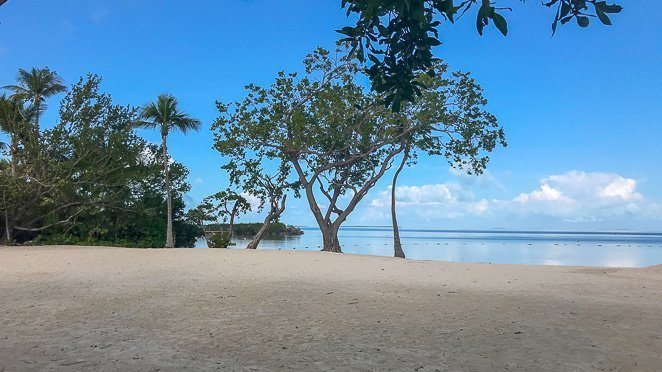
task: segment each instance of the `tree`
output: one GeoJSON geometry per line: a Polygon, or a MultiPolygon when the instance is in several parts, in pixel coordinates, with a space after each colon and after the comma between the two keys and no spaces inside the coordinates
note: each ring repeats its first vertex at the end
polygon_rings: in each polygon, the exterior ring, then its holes
{"type": "Polygon", "coordinates": [[[22,142],[28,134],[30,122],[34,115],[35,111],[25,107],[22,101],[14,97],[7,97],[3,94],[0,98],[0,132],[5,132],[8,136],[10,141],[6,146],[10,159],[12,175],[15,176],[16,174],[18,152],[22,142]]]}
{"type": "MultiPolygon", "coordinates": [[[[18,155],[21,141],[25,136],[29,128],[29,122],[34,111],[26,109],[21,101],[15,98],[8,98],[4,95],[0,97],[0,132],[6,133],[9,137],[10,142],[7,144],[0,142],[0,151],[7,151],[10,161],[10,175],[12,179],[16,178],[17,172],[18,155]]],[[[9,216],[9,208],[5,208],[4,213],[5,239],[7,244],[12,244],[13,240],[12,233],[12,229],[9,216]]]]}
{"type": "Polygon", "coordinates": [[[399,229],[396,210],[396,200],[397,180],[404,166],[409,159],[411,147],[411,144],[405,140],[404,143],[405,147],[401,162],[400,163],[394,174],[391,185],[391,214],[393,233],[394,245],[393,243],[394,251],[394,257],[405,258],[405,254],[403,250],[399,233],[399,229]]]}
{"type": "MultiPolygon", "coordinates": [[[[441,44],[439,33],[442,21],[454,22],[472,8],[478,7],[476,18],[476,29],[481,36],[485,28],[491,21],[504,36],[508,33],[507,21],[499,12],[510,8],[498,7],[493,0],[342,0],[341,6],[347,9],[347,16],[355,15],[357,19],[354,26],[346,26],[337,31],[344,36],[342,40],[351,43],[354,52],[362,62],[367,56],[372,65],[366,70],[374,90],[379,93],[384,93],[384,104],[394,111],[399,111],[403,102],[413,102],[421,93],[423,87],[418,84],[415,77],[420,73],[432,73],[434,60],[432,49],[441,44]]],[[[547,7],[556,7],[556,13],[552,23],[552,34],[556,31],[558,23],[565,24],[574,19],[580,27],[588,27],[590,17],[597,17],[604,25],[612,25],[608,15],[621,12],[622,7],[602,0],[544,0],[543,5],[547,7]]]]}
{"type": "Polygon", "coordinates": [[[4,86],[3,88],[13,91],[13,96],[30,103],[34,111],[34,140],[39,137],[40,130],[39,121],[41,113],[47,108],[45,102],[46,99],[52,96],[66,91],[66,87],[61,78],[55,71],[52,71],[47,67],[39,69],[33,67],[28,71],[20,68],[17,77],[17,84],[4,86]]]}
{"type": "Polygon", "coordinates": [[[177,99],[173,96],[169,94],[163,94],[158,96],[157,101],[150,103],[143,108],[141,113],[142,121],[138,124],[143,127],[159,129],[162,140],[163,164],[163,171],[167,196],[167,217],[166,240],[165,247],[170,248],[174,247],[171,187],[169,176],[168,161],[167,138],[172,131],[178,130],[184,133],[192,130],[197,131],[200,127],[200,121],[191,117],[186,113],[179,109],[177,99]]]}
{"type": "MultiPolygon", "coordinates": [[[[288,191],[293,191],[298,198],[299,194],[299,182],[290,179],[291,169],[285,160],[276,158],[270,149],[260,145],[246,136],[247,132],[238,133],[235,122],[228,121],[226,117],[221,116],[214,122],[212,129],[216,130],[214,147],[223,155],[229,157],[230,161],[222,167],[229,173],[231,183],[240,187],[246,192],[260,199],[259,211],[268,206],[267,214],[262,225],[247,246],[246,249],[256,249],[272,223],[278,220],[285,209],[288,191]]],[[[220,103],[216,103],[221,113],[227,112],[228,107],[220,103]]]]}
{"type": "Polygon", "coordinates": [[[395,157],[404,151],[411,138],[423,141],[428,149],[441,153],[458,165],[479,163],[486,160],[481,157],[479,150],[495,148],[503,134],[494,116],[486,112],[476,99],[480,92],[465,74],[457,74],[439,81],[446,85],[438,94],[454,94],[437,103],[427,102],[411,112],[393,113],[381,104],[382,96],[366,91],[360,82],[360,65],[341,51],[332,57],[329,52],[319,49],[305,59],[306,76],[300,78],[295,74],[280,73],[275,82],[268,89],[249,84],[246,99],[230,107],[219,105],[221,115],[214,125],[218,131],[217,140],[238,144],[234,147],[260,149],[268,159],[289,164],[293,168],[323,237],[324,251],[341,252],[337,231],[359,203],[392,165],[395,157]],[[441,110],[441,106],[462,120],[452,121],[435,121],[433,109],[441,110]]]}
{"type": "MultiPolygon", "coordinates": [[[[167,217],[165,212],[167,201],[162,171],[163,155],[160,147],[149,143],[135,134],[134,125],[139,118],[137,108],[114,105],[110,96],[99,91],[101,79],[95,75],[88,75],[73,86],[61,103],[57,125],[40,135],[37,152],[30,148],[32,141],[27,141],[25,136],[18,136],[19,144],[13,167],[11,159],[0,159],[0,211],[6,218],[0,218],[0,239],[9,237],[19,243],[30,241],[42,244],[78,244],[153,247],[164,246],[167,217]]],[[[173,225],[177,238],[175,244],[179,246],[192,246],[198,233],[197,227],[184,219],[184,202],[182,196],[191,186],[185,181],[189,171],[181,164],[174,162],[169,165],[173,210],[173,225]]],[[[6,117],[0,106],[0,120],[6,117]]]]}
{"type": "MultiPolygon", "coordinates": [[[[5,177],[8,187],[1,190],[3,200],[13,200],[14,205],[5,205],[5,211],[11,217],[4,227],[20,232],[26,239],[56,227],[72,225],[84,213],[102,208],[110,208],[116,205],[129,176],[133,160],[140,154],[142,141],[130,133],[129,125],[135,117],[135,110],[127,107],[113,106],[109,96],[98,93],[99,78],[90,74],[86,80],[81,79],[63,101],[60,111],[60,121],[53,129],[45,131],[39,143],[41,151],[24,152],[18,161],[12,164],[10,177],[5,177]]],[[[34,142],[28,141],[28,146],[34,142]]]]}
{"type": "Polygon", "coordinates": [[[228,237],[230,240],[233,236],[233,230],[235,218],[241,214],[247,213],[251,210],[251,206],[244,196],[230,189],[219,192],[204,199],[201,205],[202,208],[206,209],[205,214],[214,216],[213,221],[222,220],[224,223],[228,221],[228,237]]]}
{"type": "Polygon", "coordinates": [[[498,126],[496,117],[484,109],[488,101],[483,95],[482,89],[468,73],[460,72],[449,73],[447,64],[435,62],[433,66],[434,75],[420,74],[417,78],[421,85],[426,87],[419,98],[415,103],[406,103],[401,112],[400,131],[405,131],[409,128],[416,128],[400,139],[405,149],[399,166],[394,175],[391,187],[391,209],[394,237],[394,256],[405,258],[400,239],[396,213],[397,179],[406,164],[415,164],[419,152],[431,156],[443,156],[451,166],[471,174],[482,174],[489,161],[487,154],[499,146],[507,146],[503,129],[498,126]]]}

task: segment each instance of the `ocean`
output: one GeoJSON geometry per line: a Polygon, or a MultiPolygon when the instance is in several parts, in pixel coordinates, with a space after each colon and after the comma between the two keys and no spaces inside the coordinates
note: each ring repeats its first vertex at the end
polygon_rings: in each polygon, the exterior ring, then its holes
{"type": "MultiPolygon", "coordinates": [[[[402,245],[408,259],[437,260],[456,262],[475,262],[505,264],[565,265],[578,266],[629,267],[641,267],[662,264],[662,233],[612,232],[564,232],[488,230],[482,231],[464,230],[416,229],[400,229],[402,245]]],[[[343,251],[349,254],[362,254],[382,256],[393,256],[393,234],[390,227],[343,227],[338,234],[343,251]]],[[[300,250],[320,250],[322,242],[321,234],[317,228],[308,227],[303,229],[305,235],[277,240],[263,240],[260,244],[259,249],[300,250]]],[[[235,239],[232,249],[242,249],[248,244],[249,239],[235,239]]],[[[195,247],[206,248],[205,240],[199,240],[195,247]]]]}

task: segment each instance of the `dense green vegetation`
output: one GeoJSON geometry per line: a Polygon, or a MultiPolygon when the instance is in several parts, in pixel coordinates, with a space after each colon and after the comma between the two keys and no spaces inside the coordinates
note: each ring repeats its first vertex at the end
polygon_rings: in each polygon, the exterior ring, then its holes
{"type": "MultiPolygon", "coordinates": [[[[16,83],[3,87],[13,94],[0,97],[0,130],[10,138],[0,148],[7,158],[0,159],[0,236],[5,243],[100,244],[144,247],[191,246],[204,231],[206,222],[223,222],[224,232],[211,236],[215,246],[226,246],[234,234],[253,237],[247,248],[256,249],[262,238],[296,233],[278,221],[285,210],[288,195],[305,198],[323,236],[323,251],[342,252],[337,231],[367,194],[386,173],[393,168],[391,210],[394,233],[394,256],[405,257],[399,241],[394,192],[399,174],[421,154],[444,157],[452,166],[471,174],[483,172],[489,160],[486,154],[506,144],[503,130],[486,107],[481,88],[467,72],[451,72],[431,51],[440,44],[439,31],[443,20],[453,22],[468,11],[477,8],[476,29],[480,35],[491,22],[505,36],[509,28],[502,14],[505,9],[488,0],[342,0],[340,4],[357,22],[337,31],[344,36],[334,54],[320,48],[304,59],[305,74],[280,72],[271,86],[248,85],[246,99],[232,104],[217,102],[219,115],[213,124],[214,147],[227,161],[221,168],[228,173],[230,187],[204,199],[201,204],[185,213],[182,195],[189,190],[186,167],[170,159],[167,144],[169,134],[200,129],[200,122],[179,109],[177,99],[165,93],[143,108],[113,105],[110,96],[99,91],[100,78],[91,74],[74,84],[60,104],[59,121],[50,129],[41,131],[40,120],[47,98],[68,90],[59,76],[48,68],[19,71],[16,83]],[[258,210],[267,212],[262,224],[235,225],[235,218],[251,210],[247,194],[259,200],[258,210]],[[134,133],[136,127],[156,128],[161,133],[161,146],[150,144],[134,133]],[[366,77],[372,82],[369,90],[361,83],[366,77]]],[[[619,13],[622,7],[599,0],[545,0],[542,5],[556,9],[551,32],[574,19],[580,27],[588,27],[591,16],[610,26],[610,14],[619,13]]]]}
{"type": "MultiPolygon", "coordinates": [[[[110,96],[100,91],[101,79],[95,75],[87,75],[72,86],[60,104],[58,122],[50,129],[42,131],[38,126],[38,114],[44,109],[43,100],[49,91],[48,85],[58,85],[57,91],[63,90],[61,80],[52,70],[34,70],[30,73],[20,72],[17,86],[11,87],[15,94],[0,98],[0,129],[10,137],[10,146],[4,151],[8,158],[0,159],[0,210],[3,218],[0,222],[2,241],[10,243],[111,245],[137,247],[165,247],[167,220],[167,191],[163,176],[164,148],[149,143],[135,134],[134,128],[140,121],[140,108],[114,105],[110,96]],[[33,87],[40,89],[40,94],[32,92],[33,87]]],[[[170,167],[173,225],[176,246],[192,246],[201,229],[184,218],[184,203],[181,196],[191,188],[186,181],[188,170],[181,164],[174,162],[170,167]]]]}
{"type": "Polygon", "coordinates": [[[452,166],[471,173],[480,173],[486,166],[489,159],[485,154],[505,144],[504,132],[493,115],[485,110],[486,100],[479,85],[467,73],[449,72],[446,64],[436,63],[434,76],[422,74],[417,77],[423,90],[419,99],[403,106],[401,111],[395,113],[382,105],[384,95],[367,89],[363,85],[365,67],[347,49],[341,48],[334,53],[319,48],[304,60],[305,74],[280,72],[271,86],[248,85],[246,99],[233,104],[218,103],[219,116],[211,128],[215,131],[215,148],[230,161],[223,167],[230,172],[232,182],[238,187],[247,188],[271,206],[263,227],[268,227],[272,215],[278,217],[285,207],[287,192],[304,195],[322,234],[324,251],[342,252],[337,231],[367,194],[392,166],[396,159],[406,152],[405,161],[412,163],[418,153],[445,157],[452,166]],[[264,169],[264,164],[272,164],[269,170],[264,169]]]}
{"type": "MultiPolygon", "coordinates": [[[[303,235],[304,233],[299,227],[285,224],[281,222],[272,222],[269,226],[265,234],[265,238],[272,239],[303,235]]],[[[252,238],[258,232],[262,225],[262,223],[239,223],[234,225],[234,237],[241,238],[252,238]]],[[[228,231],[229,225],[227,224],[209,224],[205,226],[205,230],[210,231],[228,231]]]]}

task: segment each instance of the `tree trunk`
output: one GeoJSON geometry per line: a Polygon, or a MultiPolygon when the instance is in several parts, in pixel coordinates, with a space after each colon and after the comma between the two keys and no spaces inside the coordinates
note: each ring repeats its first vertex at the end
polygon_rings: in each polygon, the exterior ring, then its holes
{"type": "Polygon", "coordinates": [[[284,195],[278,208],[277,204],[272,204],[272,207],[269,213],[265,219],[263,224],[251,241],[247,246],[246,249],[257,249],[258,245],[267,231],[272,221],[280,216],[283,212],[285,208],[285,204],[287,195],[284,195]]]}
{"type": "Polygon", "coordinates": [[[173,224],[172,207],[172,201],[170,185],[168,165],[167,140],[167,135],[162,135],[162,139],[164,171],[165,183],[167,198],[167,224],[166,237],[165,248],[174,248],[173,224]]]}
{"type": "Polygon", "coordinates": [[[36,95],[34,99],[33,104],[35,108],[36,112],[35,113],[35,119],[34,138],[35,144],[38,144],[39,140],[40,132],[39,122],[40,116],[40,109],[41,103],[40,96],[36,95]]]}
{"type": "Polygon", "coordinates": [[[16,177],[17,167],[17,161],[16,157],[18,145],[17,143],[16,134],[12,134],[10,149],[11,173],[12,177],[16,177]]]}
{"type": "Polygon", "coordinates": [[[319,226],[322,232],[323,240],[323,246],[322,251],[338,253],[343,253],[338,239],[338,229],[332,225],[330,226],[319,226]]]}
{"type": "Polygon", "coordinates": [[[268,229],[272,220],[274,219],[274,213],[270,212],[265,219],[263,224],[247,246],[246,249],[257,249],[258,245],[262,239],[264,235],[268,229]]]}
{"type": "Polygon", "coordinates": [[[394,244],[394,257],[405,258],[404,252],[402,248],[399,232],[399,230],[396,213],[396,189],[397,181],[398,177],[404,166],[408,158],[409,152],[409,146],[407,145],[401,162],[393,177],[391,192],[391,211],[393,232],[394,244]]]}
{"type": "Polygon", "coordinates": [[[8,245],[12,245],[13,241],[12,232],[12,230],[10,226],[8,214],[8,211],[5,211],[4,215],[5,219],[5,232],[6,244],[8,245]]]}
{"type": "Polygon", "coordinates": [[[238,202],[235,202],[235,203],[231,212],[229,221],[228,232],[229,238],[230,240],[233,236],[233,232],[234,220],[237,210],[238,206],[238,202]]]}
{"type": "MultiPolygon", "coordinates": [[[[11,171],[12,178],[16,177],[17,171],[17,161],[16,157],[18,145],[17,144],[16,134],[15,133],[11,135],[10,153],[11,171]]],[[[7,245],[12,245],[13,241],[12,233],[12,229],[10,225],[9,212],[7,209],[4,213],[5,231],[5,236],[7,245]]]]}

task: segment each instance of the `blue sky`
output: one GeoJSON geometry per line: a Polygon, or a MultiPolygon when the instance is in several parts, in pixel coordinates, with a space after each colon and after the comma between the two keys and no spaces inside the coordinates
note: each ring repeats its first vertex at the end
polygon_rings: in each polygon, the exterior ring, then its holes
{"type": "MultiPolygon", "coordinates": [[[[441,27],[442,46],[435,52],[455,69],[471,71],[485,90],[491,112],[495,113],[506,130],[509,146],[492,153],[487,175],[477,178],[452,173],[443,158],[426,159],[403,173],[398,191],[403,226],[454,228],[613,229],[662,230],[662,119],[662,73],[662,34],[652,19],[662,15],[661,2],[620,0],[625,11],[613,17],[614,27],[605,27],[594,22],[587,31],[569,23],[552,38],[550,28],[553,11],[541,6],[539,1],[510,1],[514,11],[507,15],[511,29],[507,38],[490,28],[484,37],[477,36],[471,17],[441,27]]],[[[278,70],[299,71],[303,57],[317,46],[331,48],[338,36],[334,31],[348,22],[338,0],[154,1],[78,1],[10,0],[0,8],[0,85],[12,83],[18,68],[49,66],[71,84],[88,71],[104,76],[103,90],[111,93],[116,103],[142,105],[164,91],[178,96],[184,109],[204,122],[201,133],[171,136],[171,156],[190,167],[192,189],[186,200],[192,205],[227,185],[227,176],[218,169],[224,160],[213,151],[209,127],[216,116],[214,101],[234,101],[242,98],[247,83],[269,84],[278,70]]],[[[387,225],[389,221],[385,201],[388,182],[378,184],[347,224],[387,225]]],[[[304,202],[291,201],[283,219],[290,224],[315,225],[304,202]]],[[[56,122],[58,96],[53,100],[43,122],[46,127],[56,122]]],[[[145,131],[140,135],[157,142],[157,134],[145,131]]],[[[244,220],[255,220],[260,216],[252,214],[244,220]]]]}

